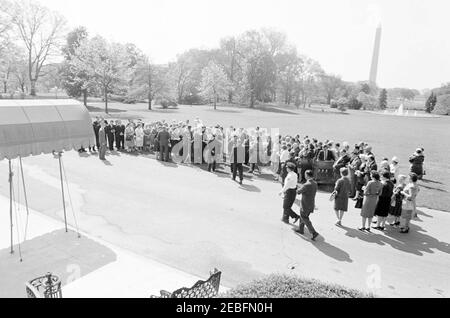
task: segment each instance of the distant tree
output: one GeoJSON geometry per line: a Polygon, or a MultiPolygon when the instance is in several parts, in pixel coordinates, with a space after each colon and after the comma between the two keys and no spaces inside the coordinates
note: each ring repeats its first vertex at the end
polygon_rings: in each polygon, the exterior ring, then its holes
{"type": "Polygon", "coordinates": [[[326,75],[322,75],[321,79],[322,79],[321,83],[325,93],[328,105],[331,105],[331,100],[337,97],[337,94],[339,90],[343,85],[343,83],[340,77],[335,75],[324,74],[326,75]]]}
{"type": "Polygon", "coordinates": [[[213,100],[214,108],[216,110],[216,104],[219,99],[224,99],[228,97],[229,88],[231,84],[222,68],[214,62],[212,60],[202,71],[202,79],[200,87],[201,94],[205,99],[213,100]]]}
{"type": "Polygon", "coordinates": [[[172,87],[168,73],[168,67],[166,66],[152,64],[146,56],[137,63],[135,71],[133,75],[133,83],[128,94],[130,99],[148,99],[148,109],[152,111],[152,102],[156,99],[167,100],[165,101],[171,102],[175,100],[174,93],[171,88],[172,87]]]}
{"type": "Polygon", "coordinates": [[[425,111],[428,113],[434,112],[433,111],[436,105],[437,101],[437,97],[434,93],[433,91],[432,91],[426,102],[425,107],[425,111]]]}
{"type": "Polygon", "coordinates": [[[85,27],[79,27],[69,32],[66,38],[66,43],[62,50],[64,57],[64,62],[61,68],[62,87],[64,88],[69,96],[79,98],[77,97],[83,96],[84,105],[87,106],[87,99],[90,89],[93,89],[89,85],[89,79],[87,73],[71,66],[71,61],[75,56],[78,48],[88,37],[88,33],[85,27]]]}
{"type": "Polygon", "coordinates": [[[381,110],[385,110],[387,107],[387,91],[386,89],[382,89],[380,92],[379,99],[379,107],[381,110]]]}
{"type": "Polygon", "coordinates": [[[5,13],[8,17],[13,30],[18,38],[22,41],[25,47],[27,54],[28,74],[31,87],[30,92],[32,96],[36,96],[36,83],[41,75],[42,68],[48,59],[57,52],[66,22],[62,16],[51,11],[37,2],[26,0],[18,0],[14,1],[5,1],[9,4],[4,8],[5,13]]]}
{"type": "Polygon", "coordinates": [[[367,83],[362,83],[361,86],[361,92],[362,92],[368,95],[371,94],[371,89],[369,84],[367,83]]]}
{"type": "Polygon", "coordinates": [[[440,115],[450,115],[450,94],[447,94],[443,95],[437,96],[437,102],[433,112],[440,115]]]}
{"type": "Polygon", "coordinates": [[[415,90],[411,89],[403,88],[405,89],[401,89],[400,93],[402,98],[403,98],[407,100],[412,100],[416,97],[415,96],[419,94],[419,92],[415,90]]]}
{"type": "Polygon", "coordinates": [[[377,98],[371,95],[365,94],[364,92],[360,92],[357,98],[357,99],[362,105],[363,109],[368,110],[372,110],[378,107],[378,102],[377,98]]]}
{"type": "Polygon", "coordinates": [[[124,46],[117,43],[110,43],[101,37],[98,36],[91,39],[84,40],[81,45],[77,48],[75,53],[70,62],[70,67],[74,67],[74,74],[85,74],[88,81],[85,85],[94,87],[102,92],[105,103],[105,112],[108,113],[108,100],[109,94],[114,92],[120,86],[129,79],[130,72],[134,70],[129,68],[130,62],[128,58],[127,51],[124,46]]]}

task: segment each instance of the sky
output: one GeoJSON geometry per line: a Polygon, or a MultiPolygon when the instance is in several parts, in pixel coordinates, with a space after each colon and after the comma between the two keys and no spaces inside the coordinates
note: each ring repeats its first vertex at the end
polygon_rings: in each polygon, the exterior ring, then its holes
{"type": "Polygon", "coordinates": [[[338,75],[348,81],[368,80],[376,27],[381,22],[382,34],[377,84],[382,88],[405,87],[420,89],[439,87],[443,83],[450,82],[450,41],[448,35],[450,28],[450,1],[444,0],[238,0],[38,0],[44,5],[64,15],[70,28],[86,26],[90,35],[101,35],[113,41],[134,43],[150,57],[154,63],[165,63],[175,60],[177,55],[191,48],[218,48],[220,38],[231,35],[238,35],[247,30],[269,27],[286,33],[289,41],[297,47],[300,52],[318,61],[327,72],[338,75]]]}

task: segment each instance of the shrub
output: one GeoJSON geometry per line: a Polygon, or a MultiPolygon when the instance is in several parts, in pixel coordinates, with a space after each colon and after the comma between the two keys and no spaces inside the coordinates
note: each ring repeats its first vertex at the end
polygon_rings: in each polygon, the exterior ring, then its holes
{"type": "Polygon", "coordinates": [[[375,296],[352,289],[337,285],[323,283],[316,280],[308,279],[304,279],[294,276],[273,274],[264,278],[246,284],[240,285],[221,295],[221,297],[228,298],[372,298],[375,296]]]}
{"type": "Polygon", "coordinates": [[[333,108],[338,108],[338,104],[337,101],[333,100],[332,100],[330,104],[330,107],[333,108]]]}
{"type": "Polygon", "coordinates": [[[449,115],[450,113],[450,94],[445,94],[447,95],[441,95],[437,97],[437,102],[433,112],[440,115],[449,115]]]}
{"type": "Polygon", "coordinates": [[[358,110],[361,109],[362,105],[362,104],[357,98],[353,97],[349,99],[347,106],[350,109],[358,110]]]}
{"type": "Polygon", "coordinates": [[[372,110],[378,107],[378,102],[377,98],[371,95],[365,94],[364,92],[360,92],[357,98],[357,99],[362,105],[363,109],[367,109],[372,110]]]}

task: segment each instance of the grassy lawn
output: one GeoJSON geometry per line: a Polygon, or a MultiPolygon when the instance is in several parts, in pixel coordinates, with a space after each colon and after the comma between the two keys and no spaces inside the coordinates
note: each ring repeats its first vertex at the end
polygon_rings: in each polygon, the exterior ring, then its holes
{"type": "MultiPolygon", "coordinates": [[[[373,114],[362,111],[349,111],[345,114],[325,108],[314,108],[310,110],[283,109],[271,107],[266,107],[262,109],[250,109],[242,107],[230,107],[220,106],[216,111],[210,106],[180,106],[176,109],[162,109],[157,107],[149,112],[146,104],[139,104],[129,105],[113,103],[109,105],[110,113],[106,118],[157,120],[165,119],[166,121],[191,119],[191,123],[197,117],[201,118],[207,125],[214,125],[219,123],[225,126],[279,128],[282,134],[299,134],[303,136],[315,137],[321,140],[330,139],[336,141],[347,141],[352,144],[362,141],[370,143],[378,160],[385,156],[389,158],[396,156],[400,159],[401,173],[407,174],[409,170],[408,158],[418,146],[425,148],[425,162],[427,174],[421,184],[421,191],[418,198],[418,206],[427,208],[450,211],[450,161],[449,157],[450,141],[450,117],[432,118],[423,118],[388,116],[373,114]]],[[[91,103],[89,107],[92,116],[105,116],[102,103],[91,103]]]]}

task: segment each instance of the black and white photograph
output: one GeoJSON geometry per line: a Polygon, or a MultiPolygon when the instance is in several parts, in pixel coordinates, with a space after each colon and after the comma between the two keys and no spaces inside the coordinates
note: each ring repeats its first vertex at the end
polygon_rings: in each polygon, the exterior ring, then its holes
{"type": "Polygon", "coordinates": [[[448,38],[450,1],[442,0],[0,0],[0,298],[141,299],[162,304],[172,298],[221,300],[218,306],[183,301],[167,312],[209,315],[215,312],[276,313],[282,305],[270,299],[327,298],[450,298],[450,42],[448,38]]]}

